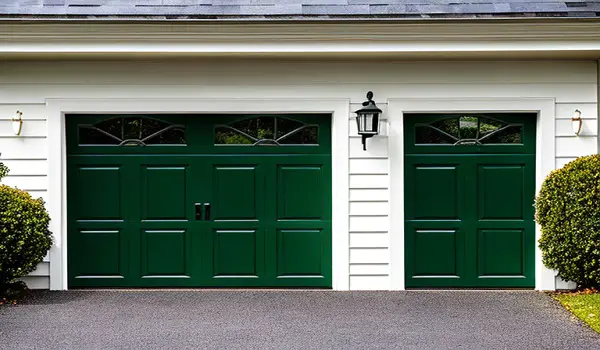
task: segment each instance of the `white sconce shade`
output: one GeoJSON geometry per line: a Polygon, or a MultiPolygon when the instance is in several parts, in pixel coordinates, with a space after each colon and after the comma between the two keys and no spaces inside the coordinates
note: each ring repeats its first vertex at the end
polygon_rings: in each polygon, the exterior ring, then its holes
{"type": "Polygon", "coordinates": [[[22,117],[22,112],[18,111],[17,111],[14,118],[12,118],[12,126],[14,134],[18,136],[19,135],[21,134],[23,122],[22,117]]]}
{"type": "Polygon", "coordinates": [[[581,113],[579,110],[575,110],[575,111],[572,118],[572,125],[573,131],[575,135],[579,136],[580,133],[582,128],[582,122],[581,113]]]}

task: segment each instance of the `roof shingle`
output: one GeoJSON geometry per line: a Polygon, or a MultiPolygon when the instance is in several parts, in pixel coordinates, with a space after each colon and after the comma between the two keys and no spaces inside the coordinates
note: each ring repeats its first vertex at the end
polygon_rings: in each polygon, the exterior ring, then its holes
{"type": "Polygon", "coordinates": [[[574,17],[598,17],[600,13],[600,0],[571,0],[567,1],[551,0],[11,0],[0,0],[0,17],[84,17],[88,16],[129,17],[159,17],[172,16],[196,18],[279,18],[308,19],[317,17],[336,18],[375,18],[454,17],[530,17],[535,16],[574,17]]]}

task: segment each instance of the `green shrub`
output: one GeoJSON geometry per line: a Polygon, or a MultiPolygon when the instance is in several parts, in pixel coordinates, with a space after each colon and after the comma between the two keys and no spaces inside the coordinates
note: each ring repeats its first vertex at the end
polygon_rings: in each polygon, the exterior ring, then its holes
{"type": "MultiPolygon", "coordinates": [[[[0,185],[0,298],[18,285],[15,280],[33,271],[43,259],[52,244],[52,236],[48,228],[50,219],[42,199],[34,199],[27,192],[4,185],[0,185]]],[[[6,175],[6,168],[1,164],[0,169],[6,175]]]]}
{"type": "Polygon", "coordinates": [[[600,288],[600,155],[594,155],[579,158],[569,163],[562,168],[554,171],[546,178],[535,202],[536,210],[536,221],[541,225],[542,235],[539,241],[539,245],[542,252],[544,265],[557,271],[559,276],[565,280],[576,282],[580,288],[593,287],[600,288]]]}

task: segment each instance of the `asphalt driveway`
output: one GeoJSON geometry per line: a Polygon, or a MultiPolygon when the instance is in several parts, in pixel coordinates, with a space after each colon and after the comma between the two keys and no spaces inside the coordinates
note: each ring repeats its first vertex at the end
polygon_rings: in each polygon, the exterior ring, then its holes
{"type": "Polygon", "coordinates": [[[104,348],[161,349],[204,348],[237,349],[439,349],[457,348],[474,349],[600,349],[600,336],[574,319],[548,296],[538,292],[434,291],[384,292],[278,291],[92,291],[42,292],[21,305],[0,307],[0,349],[97,349],[104,348]]]}

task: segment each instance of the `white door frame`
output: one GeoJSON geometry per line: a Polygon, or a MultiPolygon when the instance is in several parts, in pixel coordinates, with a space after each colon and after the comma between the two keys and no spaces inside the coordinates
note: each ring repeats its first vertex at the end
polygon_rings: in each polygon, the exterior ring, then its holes
{"type": "Polygon", "coordinates": [[[236,113],[332,113],[332,286],[334,290],[349,290],[349,207],[349,131],[350,99],[344,99],[120,99],[47,99],[48,121],[48,210],[52,219],[49,227],[54,234],[55,242],[50,251],[50,290],[64,290],[68,289],[67,258],[67,199],[65,114],[76,113],[86,114],[103,113],[169,113],[190,114],[215,113],[219,114],[236,113]]]}
{"type": "MultiPolygon", "coordinates": [[[[390,258],[391,282],[392,290],[405,290],[404,257],[404,154],[403,143],[404,139],[403,120],[405,113],[451,113],[462,112],[467,113],[490,112],[528,112],[537,114],[536,133],[536,193],[538,192],[547,174],[555,168],[555,100],[551,98],[533,98],[513,99],[491,98],[462,98],[442,99],[438,98],[408,99],[388,99],[390,182],[390,204],[391,210],[390,221],[390,258]]],[[[535,273],[535,290],[555,290],[555,272],[543,266],[541,254],[537,241],[541,234],[540,226],[536,224],[535,273]]]]}

